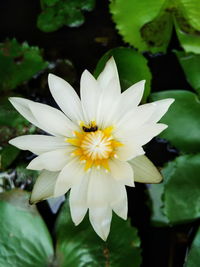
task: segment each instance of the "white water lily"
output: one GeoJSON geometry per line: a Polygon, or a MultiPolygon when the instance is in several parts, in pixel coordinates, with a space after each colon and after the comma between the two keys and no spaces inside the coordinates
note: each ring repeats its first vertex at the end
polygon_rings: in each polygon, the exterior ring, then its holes
{"type": "Polygon", "coordinates": [[[81,100],[71,86],[64,80],[52,74],[49,75],[49,87],[52,95],[62,111],[56,109],[47,105],[16,97],[10,98],[11,102],[21,115],[35,125],[51,135],[27,135],[14,138],[9,143],[23,150],[29,150],[38,156],[31,161],[27,168],[42,171],[35,184],[31,197],[31,202],[35,203],[42,200],[63,195],[70,189],[69,203],[73,222],[77,225],[82,221],[88,210],[90,222],[98,235],[105,241],[109,233],[112,215],[112,210],[123,219],[127,219],[127,195],[125,186],[134,186],[134,181],[154,183],[162,181],[161,175],[146,157],[142,146],[165,129],[167,125],[157,123],[166,112],[174,99],[167,99],[139,106],[144,90],[144,81],[138,82],[122,93],[115,61],[112,57],[107,63],[97,80],[86,70],[82,73],[80,88],[81,100]]]}

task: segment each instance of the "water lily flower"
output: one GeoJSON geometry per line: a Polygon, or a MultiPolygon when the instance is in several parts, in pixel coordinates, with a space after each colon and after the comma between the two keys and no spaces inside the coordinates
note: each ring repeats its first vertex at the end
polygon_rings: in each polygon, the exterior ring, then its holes
{"type": "Polygon", "coordinates": [[[168,126],[157,122],[166,112],[174,99],[167,99],[138,106],[141,100],[144,89],[144,81],[140,81],[121,93],[120,85],[117,68],[114,59],[110,58],[97,80],[86,70],[82,73],[80,85],[80,99],[69,83],[50,73],[48,80],[51,93],[62,111],[46,105],[22,98],[14,97],[9,100],[18,112],[33,124],[51,135],[29,135],[17,137],[8,142],[22,150],[29,150],[38,156],[28,164],[27,169],[42,171],[34,186],[30,201],[34,203],[48,198],[61,196],[70,190],[69,203],[73,222],[77,225],[82,221],[88,210],[90,221],[95,231],[102,239],[106,240],[110,230],[112,210],[123,219],[127,219],[127,195],[125,186],[134,186],[134,181],[152,183],[160,182],[162,178],[160,174],[154,166],[144,155],[143,146],[168,126]]]}

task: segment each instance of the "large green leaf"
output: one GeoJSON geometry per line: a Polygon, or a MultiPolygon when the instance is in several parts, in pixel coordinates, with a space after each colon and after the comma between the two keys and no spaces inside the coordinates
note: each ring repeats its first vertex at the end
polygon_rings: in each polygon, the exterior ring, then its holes
{"type": "Polygon", "coordinates": [[[163,208],[163,202],[162,198],[164,190],[164,182],[163,182],[159,184],[154,184],[148,185],[148,192],[150,199],[151,216],[151,220],[152,224],[159,227],[161,226],[165,226],[170,223],[168,219],[164,213],[163,208]]]}
{"type": "Polygon", "coordinates": [[[154,101],[167,98],[174,98],[175,101],[166,114],[161,120],[162,123],[166,123],[169,127],[159,136],[168,140],[175,146],[181,150],[185,152],[199,152],[200,150],[200,103],[197,95],[191,92],[182,90],[173,90],[169,91],[165,91],[151,94],[151,100],[154,101]]]}
{"type": "Polygon", "coordinates": [[[168,34],[171,30],[171,23],[166,23],[166,19],[168,22],[168,18],[160,18],[159,14],[166,0],[148,0],[144,1],[130,0],[125,1],[121,0],[112,0],[110,6],[111,14],[112,12],[113,19],[119,32],[123,37],[125,42],[127,42],[139,49],[140,51],[144,51],[149,50],[155,53],[159,51],[166,51],[167,44],[169,40],[168,34]],[[160,29],[162,29],[162,34],[160,33],[160,29]]]}
{"type": "Polygon", "coordinates": [[[41,267],[48,266],[53,259],[53,250],[52,241],[48,231],[42,219],[34,206],[29,206],[28,202],[29,194],[23,191],[18,190],[14,190],[4,193],[0,194],[0,266],[31,267],[41,267]]]}
{"type": "Polygon", "coordinates": [[[186,52],[189,52],[200,53],[200,22],[199,18],[200,10],[199,0],[176,0],[177,5],[177,9],[174,13],[175,19],[175,27],[177,35],[178,38],[181,44],[181,45],[186,52]]]}
{"type": "Polygon", "coordinates": [[[196,90],[199,95],[200,93],[200,74],[199,76],[200,70],[200,55],[198,55],[191,53],[187,53],[180,51],[175,51],[175,53],[181,65],[186,76],[187,81],[189,82],[192,87],[196,90]]]}
{"type": "Polygon", "coordinates": [[[93,10],[95,4],[95,0],[60,0],[41,0],[42,13],[38,16],[37,25],[39,29],[45,32],[51,32],[57,30],[61,27],[65,25],[72,27],[77,27],[83,24],[85,19],[84,20],[84,15],[81,13],[84,11],[89,11],[93,10]]]}
{"type": "Polygon", "coordinates": [[[199,0],[145,0],[141,1],[133,0],[129,0],[125,1],[121,0],[111,0],[110,9],[117,28],[124,39],[124,41],[129,43],[137,48],[141,51],[150,51],[153,53],[162,52],[166,52],[167,47],[171,37],[173,25],[174,21],[180,43],[185,50],[189,52],[200,52],[200,39],[199,35],[200,29],[200,24],[199,19],[200,9],[199,0]]]}
{"type": "Polygon", "coordinates": [[[13,89],[24,82],[32,78],[32,76],[36,74],[40,71],[47,67],[47,63],[42,59],[41,52],[38,47],[31,47],[26,43],[20,44],[14,39],[12,40],[8,40],[5,42],[0,44],[0,86],[1,90],[13,89]]]}
{"type": "Polygon", "coordinates": [[[108,238],[107,242],[103,242],[95,233],[87,219],[84,220],[77,228],[72,222],[69,210],[67,203],[63,208],[59,216],[56,224],[57,242],[57,259],[60,267],[70,266],[83,267],[97,267],[101,266],[120,267],[124,265],[132,267],[140,266],[141,262],[140,248],[140,241],[137,234],[137,230],[135,228],[131,227],[129,222],[126,222],[115,216],[112,223],[111,232],[108,238]]]}
{"type": "Polygon", "coordinates": [[[151,78],[152,78],[150,70],[147,64],[147,61],[144,56],[130,48],[119,47],[108,51],[109,52],[105,53],[99,61],[94,72],[95,77],[99,77],[98,76],[103,69],[108,59],[112,56],[113,56],[116,62],[118,68],[119,74],[122,90],[123,91],[125,90],[133,84],[141,80],[146,80],[146,87],[143,98],[144,102],[148,96],[150,92],[150,88],[151,78]]]}
{"type": "Polygon", "coordinates": [[[168,218],[171,223],[181,223],[194,220],[195,219],[200,218],[200,181],[199,177],[200,169],[200,153],[195,155],[187,155],[181,156],[177,158],[172,162],[166,166],[164,174],[165,185],[164,188],[164,212],[168,218]]]}
{"type": "Polygon", "coordinates": [[[185,263],[184,267],[195,267],[200,266],[200,228],[199,228],[194,239],[188,255],[186,259],[186,263],[185,263]]]}
{"type": "Polygon", "coordinates": [[[164,203],[163,199],[164,189],[165,183],[167,182],[168,178],[172,174],[174,170],[173,165],[174,167],[174,161],[170,162],[163,168],[161,172],[163,177],[163,179],[162,183],[158,184],[152,184],[147,186],[147,191],[150,199],[151,217],[151,221],[153,225],[158,226],[165,226],[169,224],[169,220],[164,212],[164,203]]]}

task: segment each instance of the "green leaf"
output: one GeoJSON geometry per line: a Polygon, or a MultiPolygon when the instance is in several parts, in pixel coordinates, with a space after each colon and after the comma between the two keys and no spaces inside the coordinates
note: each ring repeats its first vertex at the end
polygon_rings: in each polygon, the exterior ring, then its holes
{"type": "Polygon", "coordinates": [[[112,14],[113,19],[119,32],[123,37],[125,42],[127,42],[139,49],[141,51],[150,51],[154,53],[162,51],[165,52],[169,41],[169,36],[171,32],[172,28],[172,23],[168,21],[168,14],[163,14],[161,10],[165,2],[164,0],[148,0],[144,1],[130,0],[125,1],[121,0],[112,0],[110,6],[110,10],[112,14]]]}
{"type": "Polygon", "coordinates": [[[192,243],[192,245],[190,249],[189,253],[186,259],[186,263],[185,263],[184,267],[195,267],[200,266],[200,228],[199,228],[192,243]]]}
{"type": "Polygon", "coordinates": [[[20,135],[34,133],[34,132],[36,128],[33,126],[18,113],[11,105],[7,98],[2,98],[0,102],[0,138],[1,142],[0,159],[0,169],[5,169],[10,166],[13,161],[15,160],[18,155],[20,151],[20,150],[14,147],[15,146],[8,145],[8,141],[13,138],[20,135]]]}
{"type": "Polygon", "coordinates": [[[175,28],[177,36],[182,47],[187,53],[191,52],[199,54],[200,52],[200,36],[199,38],[200,32],[200,27],[198,31],[194,30],[193,28],[189,28],[189,31],[185,30],[187,31],[182,30],[178,24],[176,22],[175,24],[175,28]]]}
{"type": "Polygon", "coordinates": [[[164,188],[164,212],[167,216],[170,222],[174,224],[187,222],[195,219],[200,218],[200,193],[200,180],[198,174],[200,171],[200,153],[195,155],[187,155],[181,156],[177,158],[172,162],[165,167],[164,176],[165,185],[164,188]]]}
{"type": "Polygon", "coordinates": [[[169,220],[165,214],[163,209],[164,207],[163,197],[164,191],[164,187],[166,182],[168,178],[173,173],[174,167],[173,169],[174,164],[173,160],[172,162],[170,162],[163,168],[161,172],[163,177],[163,179],[162,183],[158,184],[152,184],[147,186],[147,192],[149,196],[150,200],[151,216],[151,221],[153,225],[158,227],[165,226],[169,225],[169,220]]]}
{"type": "Polygon", "coordinates": [[[41,0],[41,5],[43,10],[41,14],[39,14],[37,22],[37,25],[39,29],[45,32],[50,32],[58,30],[60,28],[65,25],[72,27],[77,27],[83,24],[85,19],[84,20],[83,11],[92,11],[94,8],[95,4],[95,0],[65,0],[67,1],[59,0],[41,0]]]}
{"type": "Polygon", "coordinates": [[[57,243],[57,260],[60,267],[70,266],[83,267],[90,266],[94,267],[101,266],[120,267],[124,265],[132,267],[140,266],[141,262],[140,248],[140,241],[137,234],[137,230],[129,225],[131,224],[122,220],[115,215],[112,222],[111,232],[108,238],[107,242],[102,241],[95,233],[87,219],[86,219],[78,226],[74,225],[71,219],[68,204],[66,204],[61,211],[56,223],[57,243]]]}
{"type": "Polygon", "coordinates": [[[12,266],[19,267],[23,266],[30,267],[38,267],[51,266],[49,265],[52,261],[53,257],[53,250],[52,241],[49,233],[44,222],[37,211],[35,207],[28,204],[29,194],[23,191],[19,190],[15,190],[0,194],[0,266],[12,266]]]}
{"type": "Polygon", "coordinates": [[[30,79],[36,74],[40,71],[47,67],[47,63],[42,59],[41,52],[38,47],[31,47],[26,43],[20,44],[14,39],[12,40],[8,40],[5,42],[0,44],[0,80],[1,90],[8,90],[16,88],[17,86],[30,79]]]}
{"type": "Polygon", "coordinates": [[[50,8],[46,8],[41,14],[39,14],[37,21],[37,27],[41,30],[45,32],[50,32],[58,30],[64,23],[64,16],[60,14],[57,14],[55,9],[53,8],[55,7],[48,7],[50,8]]]}
{"type": "Polygon", "coordinates": [[[192,53],[187,53],[180,51],[175,51],[175,53],[184,72],[187,80],[194,89],[200,94],[200,77],[199,73],[200,67],[200,55],[196,55],[192,53]]]}
{"type": "Polygon", "coordinates": [[[7,145],[1,149],[0,152],[0,170],[2,169],[4,170],[11,165],[12,162],[16,159],[20,152],[17,148],[11,145],[7,145]]]}
{"type": "Polygon", "coordinates": [[[177,9],[175,13],[175,27],[177,35],[183,49],[187,52],[200,53],[200,22],[199,18],[200,10],[199,0],[182,0],[180,1],[176,0],[177,4],[177,9]]]}
{"type": "Polygon", "coordinates": [[[162,198],[164,190],[164,183],[160,183],[162,184],[154,184],[148,185],[148,192],[147,190],[150,199],[151,217],[151,221],[153,225],[159,227],[168,225],[169,221],[163,211],[163,202],[162,198]]]}
{"type": "Polygon", "coordinates": [[[130,0],[125,1],[121,0],[111,0],[110,9],[114,21],[119,32],[123,37],[124,41],[139,49],[139,51],[149,51],[153,53],[163,52],[165,53],[170,41],[174,22],[180,43],[185,50],[191,52],[200,52],[200,39],[199,35],[200,29],[200,24],[199,19],[200,9],[199,0],[142,0],[144,1],[130,0]]]}
{"type": "Polygon", "coordinates": [[[118,68],[120,81],[122,89],[122,91],[126,90],[129,87],[135,83],[141,80],[146,80],[145,92],[144,93],[143,98],[143,102],[145,102],[150,92],[150,88],[151,78],[152,78],[150,70],[147,64],[147,61],[144,56],[130,48],[119,47],[110,50],[102,56],[102,57],[99,61],[94,72],[94,76],[97,77],[103,69],[108,59],[112,56],[113,56],[116,62],[118,68]]]}
{"type": "Polygon", "coordinates": [[[164,116],[161,120],[161,122],[167,124],[168,128],[164,132],[160,134],[160,137],[164,138],[170,141],[173,145],[179,149],[184,152],[191,153],[199,152],[200,150],[200,103],[197,95],[191,92],[182,90],[173,90],[169,91],[165,91],[151,94],[151,100],[154,101],[167,98],[174,98],[175,102],[172,105],[169,110],[164,116]]]}
{"type": "Polygon", "coordinates": [[[60,0],[42,0],[43,4],[44,4],[48,6],[52,6],[60,0]]]}

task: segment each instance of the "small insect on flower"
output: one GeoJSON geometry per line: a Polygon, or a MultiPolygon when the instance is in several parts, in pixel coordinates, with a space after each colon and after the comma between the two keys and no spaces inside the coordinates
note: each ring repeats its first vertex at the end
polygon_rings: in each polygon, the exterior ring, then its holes
{"type": "Polygon", "coordinates": [[[49,87],[52,95],[62,111],[56,109],[47,105],[34,102],[26,99],[15,97],[10,98],[10,101],[20,114],[33,124],[51,135],[29,135],[17,137],[9,141],[9,143],[23,150],[29,150],[38,156],[29,163],[27,169],[42,171],[34,186],[30,201],[33,203],[53,197],[57,197],[64,194],[70,189],[69,203],[73,222],[77,225],[82,221],[88,210],[90,221],[95,231],[102,239],[106,240],[110,230],[112,210],[123,219],[127,219],[127,195],[125,186],[134,186],[134,181],[152,183],[159,183],[162,179],[161,175],[150,161],[144,155],[143,146],[168,126],[157,122],[166,112],[174,100],[170,99],[163,100],[138,106],[141,100],[144,89],[144,81],[140,81],[121,93],[117,67],[112,57],[107,63],[97,80],[86,70],[82,74],[80,85],[81,100],[72,87],[67,82],[53,74],[49,74],[49,87]]]}

